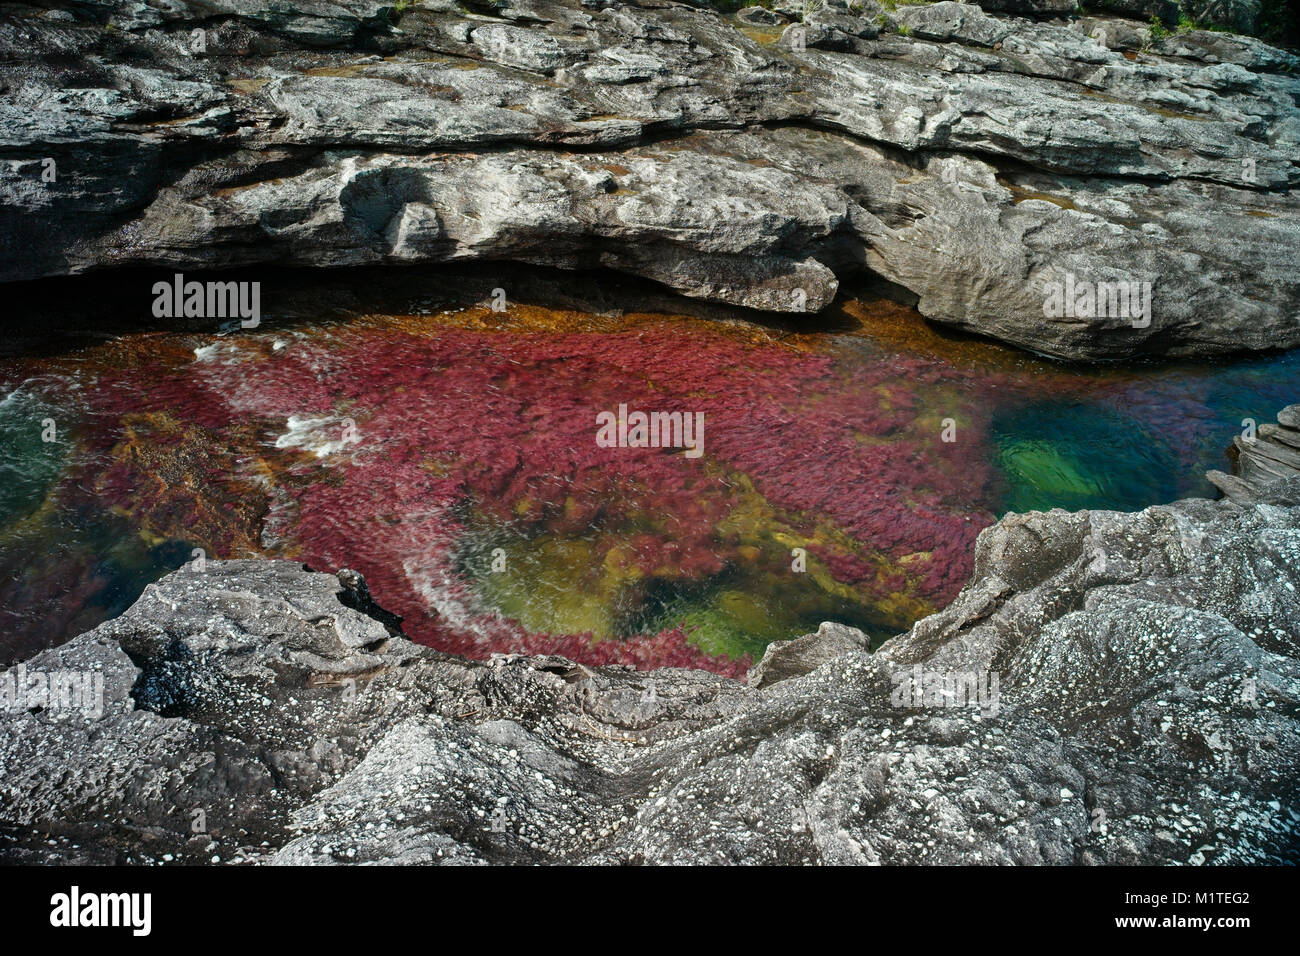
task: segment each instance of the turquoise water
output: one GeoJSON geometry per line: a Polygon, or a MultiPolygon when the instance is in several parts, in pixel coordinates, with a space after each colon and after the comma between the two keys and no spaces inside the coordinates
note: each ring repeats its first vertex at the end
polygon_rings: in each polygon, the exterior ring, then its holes
{"type": "Polygon", "coordinates": [[[1052,508],[1133,510],[1186,497],[1218,497],[1217,492],[1203,476],[1210,469],[1232,472],[1228,449],[1235,434],[1244,432],[1244,421],[1272,422],[1277,410],[1300,400],[1300,352],[1251,359],[1141,366],[1133,370],[1131,384],[1112,388],[1104,378],[1094,397],[1058,401],[1048,396],[1000,407],[990,422],[991,437],[997,448],[997,463],[1008,482],[997,506],[999,514],[1052,508]]]}
{"type": "Polygon", "coordinates": [[[17,388],[0,397],[0,483],[0,526],[10,525],[39,509],[63,468],[69,449],[69,440],[61,432],[54,417],[59,412],[56,407],[45,402],[29,388],[17,388]]]}

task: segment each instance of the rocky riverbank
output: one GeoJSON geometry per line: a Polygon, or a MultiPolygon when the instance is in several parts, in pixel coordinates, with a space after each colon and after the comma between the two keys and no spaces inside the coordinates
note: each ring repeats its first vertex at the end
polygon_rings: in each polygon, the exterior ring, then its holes
{"type": "MultiPolygon", "coordinates": [[[[459,659],[411,644],[373,604],[355,573],[321,574],[284,560],[211,562],[167,576],[122,616],[0,675],[10,702],[25,677],[27,698],[0,720],[0,857],[11,862],[361,863],[366,862],[1272,863],[1296,860],[1300,753],[1300,473],[1243,474],[1248,490],[1220,501],[1186,500],[1133,513],[1056,511],[1009,515],[979,536],[972,580],[953,604],[868,654],[861,634],[831,623],[809,637],[773,646],[745,683],[700,671],[586,667],[555,657],[459,659]],[[53,675],[100,675],[92,680],[55,680],[67,692],[35,700],[53,675]]],[[[1300,406],[1290,406],[1251,448],[1296,438],[1300,406]]]]}
{"type": "MultiPolygon", "coordinates": [[[[1300,345],[1297,202],[1300,82],[1296,56],[1249,37],[1201,30],[1172,34],[1115,16],[1076,16],[1068,0],[902,5],[830,0],[801,15],[783,3],[734,15],[682,3],[543,0],[264,3],[259,0],[76,3],[8,5],[0,21],[0,279],[17,280],[131,266],[196,270],[275,263],[313,267],[488,260],[621,270],[695,297],[771,311],[819,310],[835,296],[841,278],[866,270],[890,283],[931,319],[1059,357],[1104,358],[1144,353],[1197,354],[1300,345]],[[1096,309],[1116,282],[1148,298],[1149,310],[1096,309]],[[1051,288],[1087,289],[1093,306],[1050,308],[1051,288]]],[[[1134,16],[1167,15],[1172,4],[1126,0],[1111,5],[1134,16]]],[[[1257,4],[1202,5],[1249,27],[1257,4]]],[[[141,316],[152,300],[142,282],[141,316]]]]}

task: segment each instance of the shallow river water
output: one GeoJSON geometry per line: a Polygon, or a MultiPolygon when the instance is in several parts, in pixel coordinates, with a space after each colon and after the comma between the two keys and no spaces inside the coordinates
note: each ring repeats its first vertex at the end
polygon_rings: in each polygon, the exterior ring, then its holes
{"type": "Polygon", "coordinates": [[[1132,509],[1189,495],[1214,495],[1201,473],[1230,467],[1224,449],[1245,418],[1267,421],[1294,397],[1300,353],[1243,360],[1083,369],[1057,365],[987,343],[941,337],[908,308],[852,299],[838,307],[826,331],[799,334],[737,322],[651,313],[602,316],[518,306],[501,315],[480,307],[413,315],[370,315],[227,334],[176,332],[131,333],[54,355],[0,359],[0,657],[9,660],[72,636],[129,606],[147,583],[203,554],[207,559],[262,555],[292,558],[320,568],[354,567],[416,640],[458,653],[555,652],[590,663],[696,665],[737,674],[773,640],[798,636],[828,618],[856,624],[882,640],[952,599],[969,574],[974,537],[1001,513],[1054,507],[1132,509]],[[602,447],[596,416],[625,409],[703,415],[698,455],[682,448],[602,447]]]}

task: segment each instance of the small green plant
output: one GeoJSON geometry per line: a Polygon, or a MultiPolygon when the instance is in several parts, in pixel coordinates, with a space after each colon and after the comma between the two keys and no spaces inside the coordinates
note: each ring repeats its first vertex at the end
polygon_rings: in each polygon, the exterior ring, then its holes
{"type": "Polygon", "coordinates": [[[1179,12],[1176,33],[1181,35],[1194,31],[1201,31],[1225,33],[1231,33],[1235,32],[1227,27],[1200,21],[1188,10],[1186,0],[1182,0],[1179,5],[1179,12]]]}
{"type": "Polygon", "coordinates": [[[1157,42],[1164,39],[1171,34],[1165,27],[1159,17],[1152,15],[1149,22],[1150,37],[1153,42],[1157,42]]]}
{"type": "Polygon", "coordinates": [[[1200,22],[1183,10],[1180,13],[1176,32],[1181,35],[1194,31],[1201,31],[1225,33],[1235,32],[1224,26],[1200,22]]]}
{"type": "Polygon", "coordinates": [[[909,25],[904,23],[899,25],[898,29],[898,33],[903,36],[910,36],[912,31],[909,25]]]}

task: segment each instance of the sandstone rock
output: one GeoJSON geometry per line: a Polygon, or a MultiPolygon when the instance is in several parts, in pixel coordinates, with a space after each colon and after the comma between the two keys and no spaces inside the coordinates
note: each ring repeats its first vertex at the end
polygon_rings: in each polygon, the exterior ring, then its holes
{"type": "Polygon", "coordinates": [[[1149,47],[1152,42],[1151,32],[1148,27],[1112,18],[1103,18],[1083,17],[1071,24],[1072,28],[1093,39],[1110,49],[1119,51],[1140,52],[1149,47]]]}
{"type": "Polygon", "coordinates": [[[1254,436],[1237,436],[1233,442],[1237,474],[1228,475],[1218,471],[1210,471],[1206,477],[1231,500],[1248,505],[1284,501],[1290,481],[1300,474],[1300,405],[1291,405],[1278,412],[1278,425],[1262,424],[1254,436]]]}
{"type": "Polygon", "coordinates": [[[749,686],[760,688],[769,686],[783,680],[809,673],[828,661],[855,651],[870,651],[869,637],[860,630],[831,622],[823,622],[817,632],[791,641],[776,641],[768,646],[762,658],[746,676],[749,686]]]}
{"type": "MultiPolygon", "coordinates": [[[[583,5],[576,0],[511,0],[488,18],[433,0],[403,11],[366,0],[279,5],[253,0],[156,6],[88,1],[69,5],[73,20],[9,13],[0,18],[0,281],[130,266],[217,269],[272,261],[315,266],[512,259],[578,268],[601,266],[651,278],[687,294],[771,311],[815,311],[831,299],[841,277],[867,269],[909,292],[928,318],[1066,359],[1209,353],[1300,345],[1299,288],[1289,253],[1297,243],[1300,116],[1295,56],[1253,39],[1203,31],[1172,35],[1155,44],[1133,22],[1096,16],[1071,24],[993,15],[970,3],[903,6],[890,16],[911,35],[878,34],[876,4],[800,7],[780,44],[753,39],[737,20],[698,6],[583,5]],[[1151,318],[1044,316],[1045,287],[1070,274],[1087,283],[1148,282],[1154,287],[1151,318]],[[192,50],[193,30],[204,31],[204,50],[192,50]]],[[[1057,9],[1034,0],[1014,9],[1036,17],[1057,9]]]]}
{"type": "Polygon", "coordinates": [[[760,6],[751,6],[740,9],[736,14],[737,18],[746,23],[758,25],[774,25],[784,22],[784,15],[760,6]]]}
{"type": "Polygon", "coordinates": [[[1296,448],[1300,448],[1300,430],[1267,423],[1259,427],[1259,435],[1266,439],[1296,448]]]}
{"type": "Polygon", "coordinates": [[[989,16],[978,6],[953,0],[943,0],[938,3],[900,8],[895,15],[899,22],[908,25],[914,37],[944,42],[956,40],[991,48],[1007,37],[1013,29],[1010,23],[989,16]]]}
{"type": "Polygon", "coordinates": [[[812,48],[840,51],[852,51],[854,47],[853,37],[829,24],[813,22],[800,22],[787,26],[780,37],[780,47],[785,50],[799,52],[812,48]]]}

